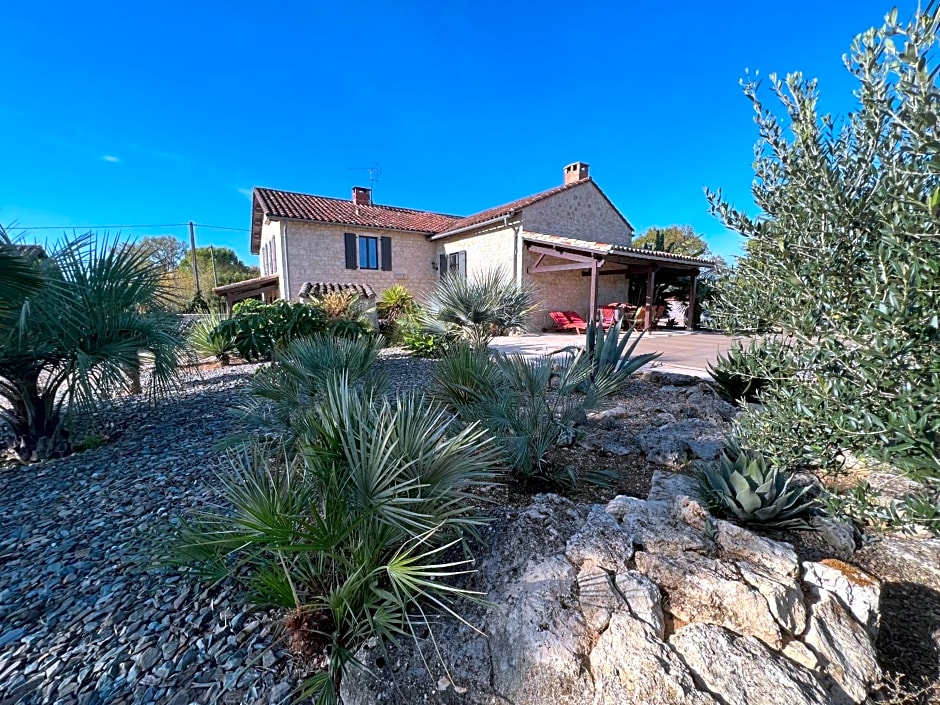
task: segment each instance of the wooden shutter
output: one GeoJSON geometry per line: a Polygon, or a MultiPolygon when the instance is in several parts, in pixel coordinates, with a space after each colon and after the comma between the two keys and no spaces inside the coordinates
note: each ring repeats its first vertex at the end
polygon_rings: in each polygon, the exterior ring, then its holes
{"type": "Polygon", "coordinates": [[[467,271],[466,266],[466,251],[460,251],[457,253],[458,271],[459,275],[463,278],[466,278],[467,271]]]}
{"type": "Polygon", "coordinates": [[[448,267],[448,256],[445,254],[441,254],[439,257],[439,263],[440,277],[442,278],[447,275],[448,267]]]}
{"type": "Polygon", "coordinates": [[[383,236],[380,240],[381,251],[380,254],[381,269],[385,271],[392,271],[392,255],[391,248],[392,250],[391,238],[383,236]]]}
{"type": "Polygon", "coordinates": [[[346,269],[358,269],[357,254],[357,236],[353,233],[345,233],[345,263],[346,269]]]}

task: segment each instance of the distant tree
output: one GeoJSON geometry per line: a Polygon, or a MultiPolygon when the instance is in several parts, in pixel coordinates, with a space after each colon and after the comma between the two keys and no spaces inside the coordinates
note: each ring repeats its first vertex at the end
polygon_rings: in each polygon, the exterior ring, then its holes
{"type": "Polygon", "coordinates": [[[654,227],[649,229],[641,236],[633,240],[632,247],[661,251],[686,256],[710,258],[712,255],[704,238],[696,234],[691,225],[673,225],[664,228],[654,227]]]}
{"type": "MultiPolygon", "coordinates": [[[[216,285],[213,274],[213,249],[214,253],[215,270],[219,286],[232,283],[259,276],[259,268],[247,265],[240,260],[236,252],[230,248],[222,247],[196,247],[196,256],[199,272],[201,287],[207,291],[216,285]]],[[[177,271],[182,277],[191,281],[193,272],[191,258],[187,256],[179,264],[177,271]]]]}
{"type": "Polygon", "coordinates": [[[152,261],[160,265],[164,272],[169,273],[176,270],[188,252],[188,247],[182,240],[170,235],[149,236],[142,239],[137,243],[137,247],[144,251],[152,261]]]}

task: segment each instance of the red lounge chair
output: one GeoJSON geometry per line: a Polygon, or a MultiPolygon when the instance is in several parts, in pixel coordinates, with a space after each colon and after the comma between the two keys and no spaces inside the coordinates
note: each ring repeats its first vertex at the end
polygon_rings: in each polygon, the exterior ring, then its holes
{"type": "Polygon", "coordinates": [[[581,333],[586,331],[588,325],[578,313],[574,311],[550,311],[549,315],[554,323],[556,330],[563,330],[561,331],[573,330],[577,333],[581,333]]]}
{"type": "Polygon", "coordinates": [[[604,330],[608,330],[616,321],[617,313],[617,309],[613,307],[602,307],[598,310],[600,311],[602,323],[604,330]]]}

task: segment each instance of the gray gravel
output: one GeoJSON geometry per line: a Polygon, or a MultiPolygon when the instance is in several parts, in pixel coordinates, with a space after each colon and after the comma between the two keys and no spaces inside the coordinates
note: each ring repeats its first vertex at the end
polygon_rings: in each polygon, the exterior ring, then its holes
{"type": "Polygon", "coordinates": [[[146,551],[154,536],[167,536],[187,510],[216,500],[211,489],[217,460],[213,445],[233,431],[238,421],[227,413],[239,386],[255,366],[239,366],[205,373],[191,380],[182,394],[152,407],[131,399],[85,423],[112,436],[105,447],[33,466],[0,471],[0,703],[169,703],[173,705],[214,702],[270,703],[285,700],[295,683],[290,657],[277,645],[277,619],[272,615],[248,611],[228,585],[207,589],[190,578],[154,569],[146,551]]]}

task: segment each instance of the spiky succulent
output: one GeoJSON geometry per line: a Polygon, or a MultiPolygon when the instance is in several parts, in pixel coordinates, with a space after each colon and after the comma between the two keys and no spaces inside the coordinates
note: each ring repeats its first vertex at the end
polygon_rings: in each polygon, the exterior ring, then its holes
{"type": "Polygon", "coordinates": [[[770,465],[761,452],[743,449],[733,443],[722,452],[719,462],[699,465],[698,478],[703,498],[714,513],[738,522],[776,531],[803,529],[811,529],[811,518],[816,511],[815,501],[809,494],[812,486],[792,487],[787,473],[770,465]]]}

